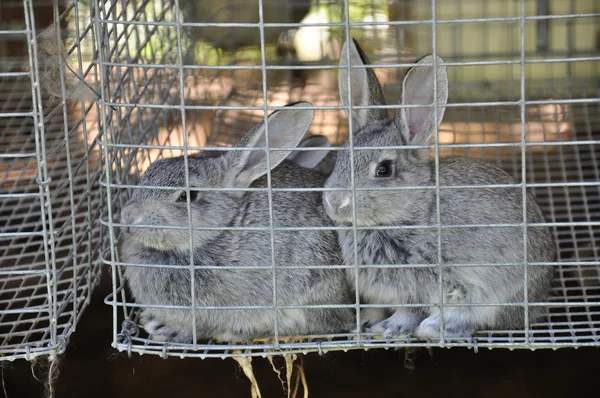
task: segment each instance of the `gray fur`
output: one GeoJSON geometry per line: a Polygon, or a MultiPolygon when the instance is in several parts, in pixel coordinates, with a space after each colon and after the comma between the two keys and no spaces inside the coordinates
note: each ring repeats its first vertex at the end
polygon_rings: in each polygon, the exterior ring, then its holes
{"type": "MultiPolygon", "coordinates": [[[[383,98],[383,91],[372,68],[358,68],[356,69],[351,69],[350,86],[351,84],[351,104],[358,106],[366,104],[377,104],[382,105],[378,102],[383,98]]],[[[388,117],[386,109],[352,109],[352,122],[355,132],[360,126],[373,121],[387,120],[388,117]]],[[[338,80],[341,101],[348,106],[348,54],[347,45],[345,44],[341,53],[338,80]]],[[[350,66],[362,66],[370,64],[369,60],[355,40],[353,40],[352,49],[349,54],[350,58],[350,66]]]]}
{"type": "Polygon", "coordinates": [[[320,163],[316,165],[313,169],[318,172],[327,177],[331,174],[335,165],[337,157],[337,151],[330,151],[323,159],[320,163]]]}
{"type": "MultiPolygon", "coordinates": [[[[437,305],[440,301],[439,267],[411,267],[438,263],[438,228],[425,229],[359,230],[357,235],[358,259],[354,258],[354,237],[352,231],[339,231],[339,239],[344,260],[348,265],[407,264],[400,268],[373,268],[360,270],[358,284],[361,296],[366,303],[389,304],[432,304],[424,307],[361,311],[362,322],[372,331],[386,335],[414,335],[424,338],[437,338],[440,334],[440,317],[437,305]]],[[[490,304],[523,301],[524,284],[523,257],[523,231],[521,227],[481,227],[477,228],[442,228],[441,233],[441,265],[488,264],[487,266],[443,267],[444,333],[446,337],[466,337],[483,328],[522,328],[524,324],[524,308],[519,306],[451,307],[452,304],[490,304]],[[494,263],[517,263],[515,266],[488,266],[494,263]]],[[[400,187],[435,187],[435,162],[429,159],[427,149],[403,149],[361,150],[360,147],[423,145],[435,130],[432,108],[405,108],[398,111],[395,119],[357,120],[354,143],[355,188],[400,187]],[[375,177],[375,169],[381,160],[390,160],[394,170],[390,177],[375,177]]],[[[440,190],[440,216],[442,225],[491,224],[521,223],[523,219],[522,188],[493,188],[482,186],[492,184],[515,184],[513,178],[500,169],[483,161],[461,157],[450,157],[439,160],[439,187],[455,185],[483,185],[479,188],[440,190]]],[[[403,189],[355,192],[356,226],[437,226],[436,195],[433,189],[403,189]]],[[[433,102],[433,67],[419,64],[433,62],[429,55],[409,71],[403,83],[403,104],[428,104],[433,102]]],[[[555,262],[556,246],[549,228],[530,225],[527,230],[527,261],[532,262],[555,262]]],[[[350,191],[333,191],[323,193],[326,212],[338,225],[352,225],[352,196],[350,191]]],[[[528,270],[528,300],[538,302],[547,299],[553,275],[553,267],[529,265],[528,270]]],[[[339,152],[335,167],[325,187],[350,188],[350,154],[348,150],[339,152]]],[[[437,80],[438,126],[442,119],[447,98],[447,74],[438,57],[437,62],[437,80]]],[[[362,77],[362,81],[353,81],[353,87],[362,86],[362,91],[370,90],[369,102],[359,102],[354,105],[385,105],[381,87],[372,87],[373,82],[362,77]]],[[[527,193],[527,222],[531,224],[544,222],[543,215],[533,196],[527,193]]],[[[356,54],[351,59],[361,59],[355,42],[343,49],[356,54]]],[[[347,274],[351,283],[355,284],[356,272],[350,269],[347,274]]],[[[531,307],[529,313],[533,322],[540,311],[531,307]]],[[[340,86],[346,83],[341,75],[340,86]]],[[[348,106],[343,95],[341,100],[348,106]]]]}
{"type": "MultiPolygon", "coordinates": [[[[277,305],[324,305],[353,303],[342,269],[287,269],[283,266],[342,265],[335,231],[274,231],[277,292],[277,305]]],[[[199,269],[194,272],[196,306],[269,306],[273,304],[273,281],[272,270],[199,269]]],[[[194,265],[237,266],[270,266],[272,261],[270,231],[209,230],[192,230],[194,265]]],[[[268,192],[198,191],[198,196],[190,202],[193,227],[270,227],[268,192]]],[[[265,151],[223,151],[218,153],[199,153],[188,156],[190,187],[267,187],[265,151]]],[[[185,229],[145,228],[131,226],[122,229],[121,253],[125,263],[186,265],[190,263],[189,231],[185,229]]],[[[157,268],[126,266],[125,275],[132,293],[138,304],[191,305],[191,273],[189,269],[178,269],[168,266],[157,268]]],[[[228,341],[273,335],[274,309],[203,310],[199,308],[196,312],[197,338],[214,338],[228,341]]],[[[184,190],[169,190],[136,188],[122,212],[122,222],[133,225],[188,226],[187,202],[176,202],[184,190]]],[[[296,335],[344,332],[353,326],[354,316],[351,309],[324,308],[320,309],[278,309],[278,330],[280,335],[296,335]]],[[[308,227],[330,226],[331,222],[324,211],[320,192],[272,192],[273,226],[278,227],[308,227]]],[[[141,321],[147,332],[172,341],[189,342],[193,336],[191,310],[177,309],[144,308],[141,321]]],[[[268,122],[270,147],[295,147],[313,119],[313,110],[290,110],[273,113],[268,122]]],[[[271,151],[272,186],[276,188],[319,188],[324,185],[325,177],[313,171],[283,160],[290,152],[271,151]]],[[[184,157],[157,160],[148,168],[139,185],[185,187],[184,157]]],[[[235,147],[258,146],[264,144],[264,127],[262,122],[247,134],[235,147]]]]}

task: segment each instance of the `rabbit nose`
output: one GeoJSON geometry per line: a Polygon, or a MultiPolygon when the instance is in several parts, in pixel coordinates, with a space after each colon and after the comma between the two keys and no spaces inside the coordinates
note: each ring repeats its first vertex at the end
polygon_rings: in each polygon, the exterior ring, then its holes
{"type": "Polygon", "coordinates": [[[349,195],[345,193],[328,192],[325,196],[325,200],[326,204],[330,209],[339,210],[347,207],[351,204],[351,200],[349,195]]]}
{"type": "MultiPolygon", "coordinates": [[[[121,221],[124,224],[139,224],[142,220],[143,216],[140,211],[139,207],[134,203],[130,203],[122,210],[121,221]]],[[[125,229],[129,232],[130,227],[126,225],[125,229]]]]}
{"type": "Polygon", "coordinates": [[[344,197],[342,200],[342,201],[338,206],[339,210],[340,209],[347,207],[350,203],[350,198],[348,197],[344,197]]]}

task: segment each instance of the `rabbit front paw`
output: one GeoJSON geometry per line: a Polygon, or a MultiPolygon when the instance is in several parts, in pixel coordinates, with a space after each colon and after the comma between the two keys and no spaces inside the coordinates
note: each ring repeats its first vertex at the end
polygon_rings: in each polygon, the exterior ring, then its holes
{"type": "Polygon", "coordinates": [[[381,335],[384,337],[407,337],[412,335],[418,325],[420,320],[418,316],[409,312],[398,310],[388,318],[375,324],[369,328],[367,328],[367,332],[381,335]]]}
{"type": "Polygon", "coordinates": [[[192,342],[189,333],[172,327],[158,320],[151,314],[144,312],[140,319],[140,323],[153,341],[164,341],[185,343],[192,342]]]}
{"type": "MultiPolygon", "coordinates": [[[[444,338],[469,338],[476,330],[469,324],[459,320],[449,311],[444,313],[444,338]]],[[[439,339],[441,335],[440,322],[440,318],[439,314],[434,314],[423,320],[416,330],[415,335],[416,337],[424,339],[439,339]]]]}
{"type": "Polygon", "coordinates": [[[213,339],[219,342],[225,343],[230,342],[243,342],[249,339],[237,334],[230,332],[221,332],[223,333],[218,333],[213,335],[213,339]]]}
{"type": "Polygon", "coordinates": [[[361,325],[365,328],[369,328],[376,324],[381,322],[381,321],[386,319],[386,313],[384,308],[362,308],[360,311],[360,317],[361,325]]]}

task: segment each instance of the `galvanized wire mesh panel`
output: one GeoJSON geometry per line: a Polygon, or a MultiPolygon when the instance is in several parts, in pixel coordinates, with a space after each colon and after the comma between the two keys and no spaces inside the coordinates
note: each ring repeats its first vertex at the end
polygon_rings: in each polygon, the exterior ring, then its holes
{"type": "Polygon", "coordinates": [[[0,116],[0,360],[31,359],[41,355],[56,355],[64,350],[99,278],[100,268],[98,261],[101,236],[96,221],[101,204],[98,186],[99,156],[95,139],[98,128],[93,102],[73,98],[75,93],[70,91],[69,81],[75,77],[62,72],[55,66],[67,61],[82,79],[93,79],[93,70],[89,66],[92,45],[89,13],[82,4],[72,2],[53,9],[53,2],[14,1],[6,1],[0,5],[0,116]],[[57,43],[63,43],[65,54],[60,55],[57,43]],[[54,20],[59,23],[50,27],[54,20]]]}
{"type": "MultiPolygon", "coordinates": [[[[113,345],[123,351],[182,356],[219,357],[383,347],[418,346],[446,346],[531,348],[600,345],[600,181],[598,161],[600,138],[600,59],[596,48],[600,10],[593,1],[535,1],[485,2],[474,0],[447,2],[313,2],[313,10],[328,9],[328,20],[311,15],[301,24],[287,16],[277,20],[200,20],[185,9],[185,2],[98,1],[100,62],[103,82],[102,107],[107,119],[102,146],[106,164],[105,189],[107,202],[102,217],[111,237],[102,259],[112,267],[114,292],[106,299],[114,308],[113,345]],[[236,344],[204,340],[188,343],[154,341],[144,331],[140,308],[167,306],[171,303],[138,303],[129,292],[122,272],[126,267],[145,264],[125,264],[120,257],[120,212],[142,174],[154,160],[195,152],[205,147],[233,145],[269,111],[290,102],[309,100],[317,110],[309,133],[326,135],[333,144],[342,144],[349,136],[347,118],[340,106],[336,75],[340,49],[348,31],[368,53],[390,104],[399,103],[402,79],[410,65],[424,54],[436,53],[445,60],[449,78],[449,102],[432,151],[442,157],[456,155],[481,158],[501,168],[526,185],[535,196],[557,241],[558,251],[555,273],[552,295],[547,302],[521,304],[544,307],[544,315],[523,330],[481,330],[468,339],[420,340],[413,338],[388,338],[354,331],[333,335],[281,337],[236,344]],[[292,34],[284,32],[276,44],[268,30],[294,28],[297,37],[313,37],[316,48],[295,43],[299,59],[307,52],[320,55],[308,61],[281,56],[280,48],[292,34]],[[258,36],[258,47],[237,51],[224,51],[215,39],[218,29],[227,29],[235,39],[237,27],[258,36]]],[[[269,2],[246,2],[267,11],[269,2]]]]}

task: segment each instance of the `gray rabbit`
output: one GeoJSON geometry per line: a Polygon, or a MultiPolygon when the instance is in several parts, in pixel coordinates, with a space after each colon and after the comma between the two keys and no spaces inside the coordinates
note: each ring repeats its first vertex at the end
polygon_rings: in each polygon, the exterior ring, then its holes
{"type": "MultiPolygon", "coordinates": [[[[203,152],[188,156],[190,191],[186,189],[184,157],[158,160],[150,166],[140,181],[140,186],[157,186],[171,189],[137,187],[122,212],[122,237],[120,248],[124,263],[155,265],[151,267],[126,265],[125,275],[133,296],[143,308],[141,323],[151,336],[176,342],[189,342],[192,338],[192,313],[190,309],[143,307],[149,305],[191,306],[192,282],[190,267],[190,239],[193,243],[194,265],[214,267],[194,270],[195,305],[216,307],[263,306],[267,308],[225,309],[196,309],[197,337],[229,341],[273,335],[275,318],[273,285],[276,280],[276,306],[313,305],[321,307],[307,309],[281,308],[276,312],[279,335],[301,335],[345,332],[355,324],[354,312],[349,308],[333,308],[329,306],[353,303],[343,270],[327,267],[343,264],[334,230],[274,230],[274,257],[271,249],[269,198],[267,191],[199,191],[192,188],[267,188],[267,167],[265,150],[203,152]],[[217,228],[236,227],[252,228],[263,227],[267,230],[193,230],[191,239],[188,228],[190,218],[192,226],[217,228]],[[271,266],[273,257],[276,264],[275,279],[272,269],[219,269],[223,266],[271,266]],[[160,226],[155,228],[141,228],[148,224],[160,226]]],[[[323,208],[321,192],[275,191],[272,195],[272,218],[274,227],[326,227],[332,225],[323,208]]],[[[269,144],[272,148],[295,147],[311,123],[314,111],[294,108],[311,104],[299,103],[270,115],[268,119],[269,144]]],[[[326,177],[284,159],[291,151],[270,151],[271,180],[273,188],[322,188],[326,177]]],[[[236,144],[235,148],[262,147],[265,142],[265,126],[260,122],[236,144]]]]}
{"type": "MultiPolygon", "coordinates": [[[[427,304],[423,306],[366,308],[361,311],[361,323],[371,331],[386,336],[416,336],[422,338],[439,338],[441,334],[439,302],[442,294],[444,335],[451,338],[466,337],[483,328],[522,328],[524,324],[524,306],[499,306],[493,304],[522,302],[524,295],[524,236],[522,226],[441,228],[441,293],[438,260],[438,224],[435,187],[436,179],[435,162],[429,158],[429,150],[403,147],[425,145],[436,127],[432,103],[437,101],[437,126],[443,118],[448,93],[447,72],[438,56],[435,75],[432,56],[426,56],[407,73],[403,83],[402,105],[430,105],[399,109],[394,119],[390,119],[384,108],[351,109],[353,131],[356,226],[361,227],[405,226],[405,229],[358,229],[357,234],[358,259],[354,259],[354,235],[352,230],[339,231],[339,239],[344,260],[349,265],[407,265],[403,267],[363,268],[357,273],[360,297],[368,304],[427,304]],[[437,76],[437,97],[434,99],[434,76],[437,76]],[[385,147],[375,150],[360,147],[385,147]],[[412,187],[412,189],[392,189],[395,187],[412,187]],[[371,191],[367,188],[384,188],[371,191]]],[[[485,187],[491,184],[516,184],[512,177],[500,169],[482,161],[463,157],[452,157],[439,159],[439,187],[481,185],[476,188],[440,189],[440,221],[442,225],[518,224],[523,222],[522,187],[485,187]]],[[[527,262],[551,262],[555,260],[555,242],[549,228],[535,225],[544,222],[543,214],[531,194],[526,194],[527,262]]],[[[353,106],[385,105],[382,88],[372,69],[351,69],[352,101],[353,106]]],[[[352,192],[346,191],[325,191],[324,202],[328,215],[339,225],[350,226],[353,222],[352,192]]],[[[527,265],[528,301],[540,302],[548,296],[553,274],[552,266],[527,265]]],[[[344,45],[340,63],[339,84],[341,100],[348,107],[348,74],[346,69],[348,53],[353,67],[368,64],[368,59],[355,41],[344,45]]],[[[350,151],[344,150],[339,152],[333,172],[326,183],[326,188],[350,188],[350,151]]],[[[350,268],[347,273],[352,284],[356,284],[356,271],[350,268]]],[[[530,307],[530,320],[534,320],[541,310],[530,307]]]]}

